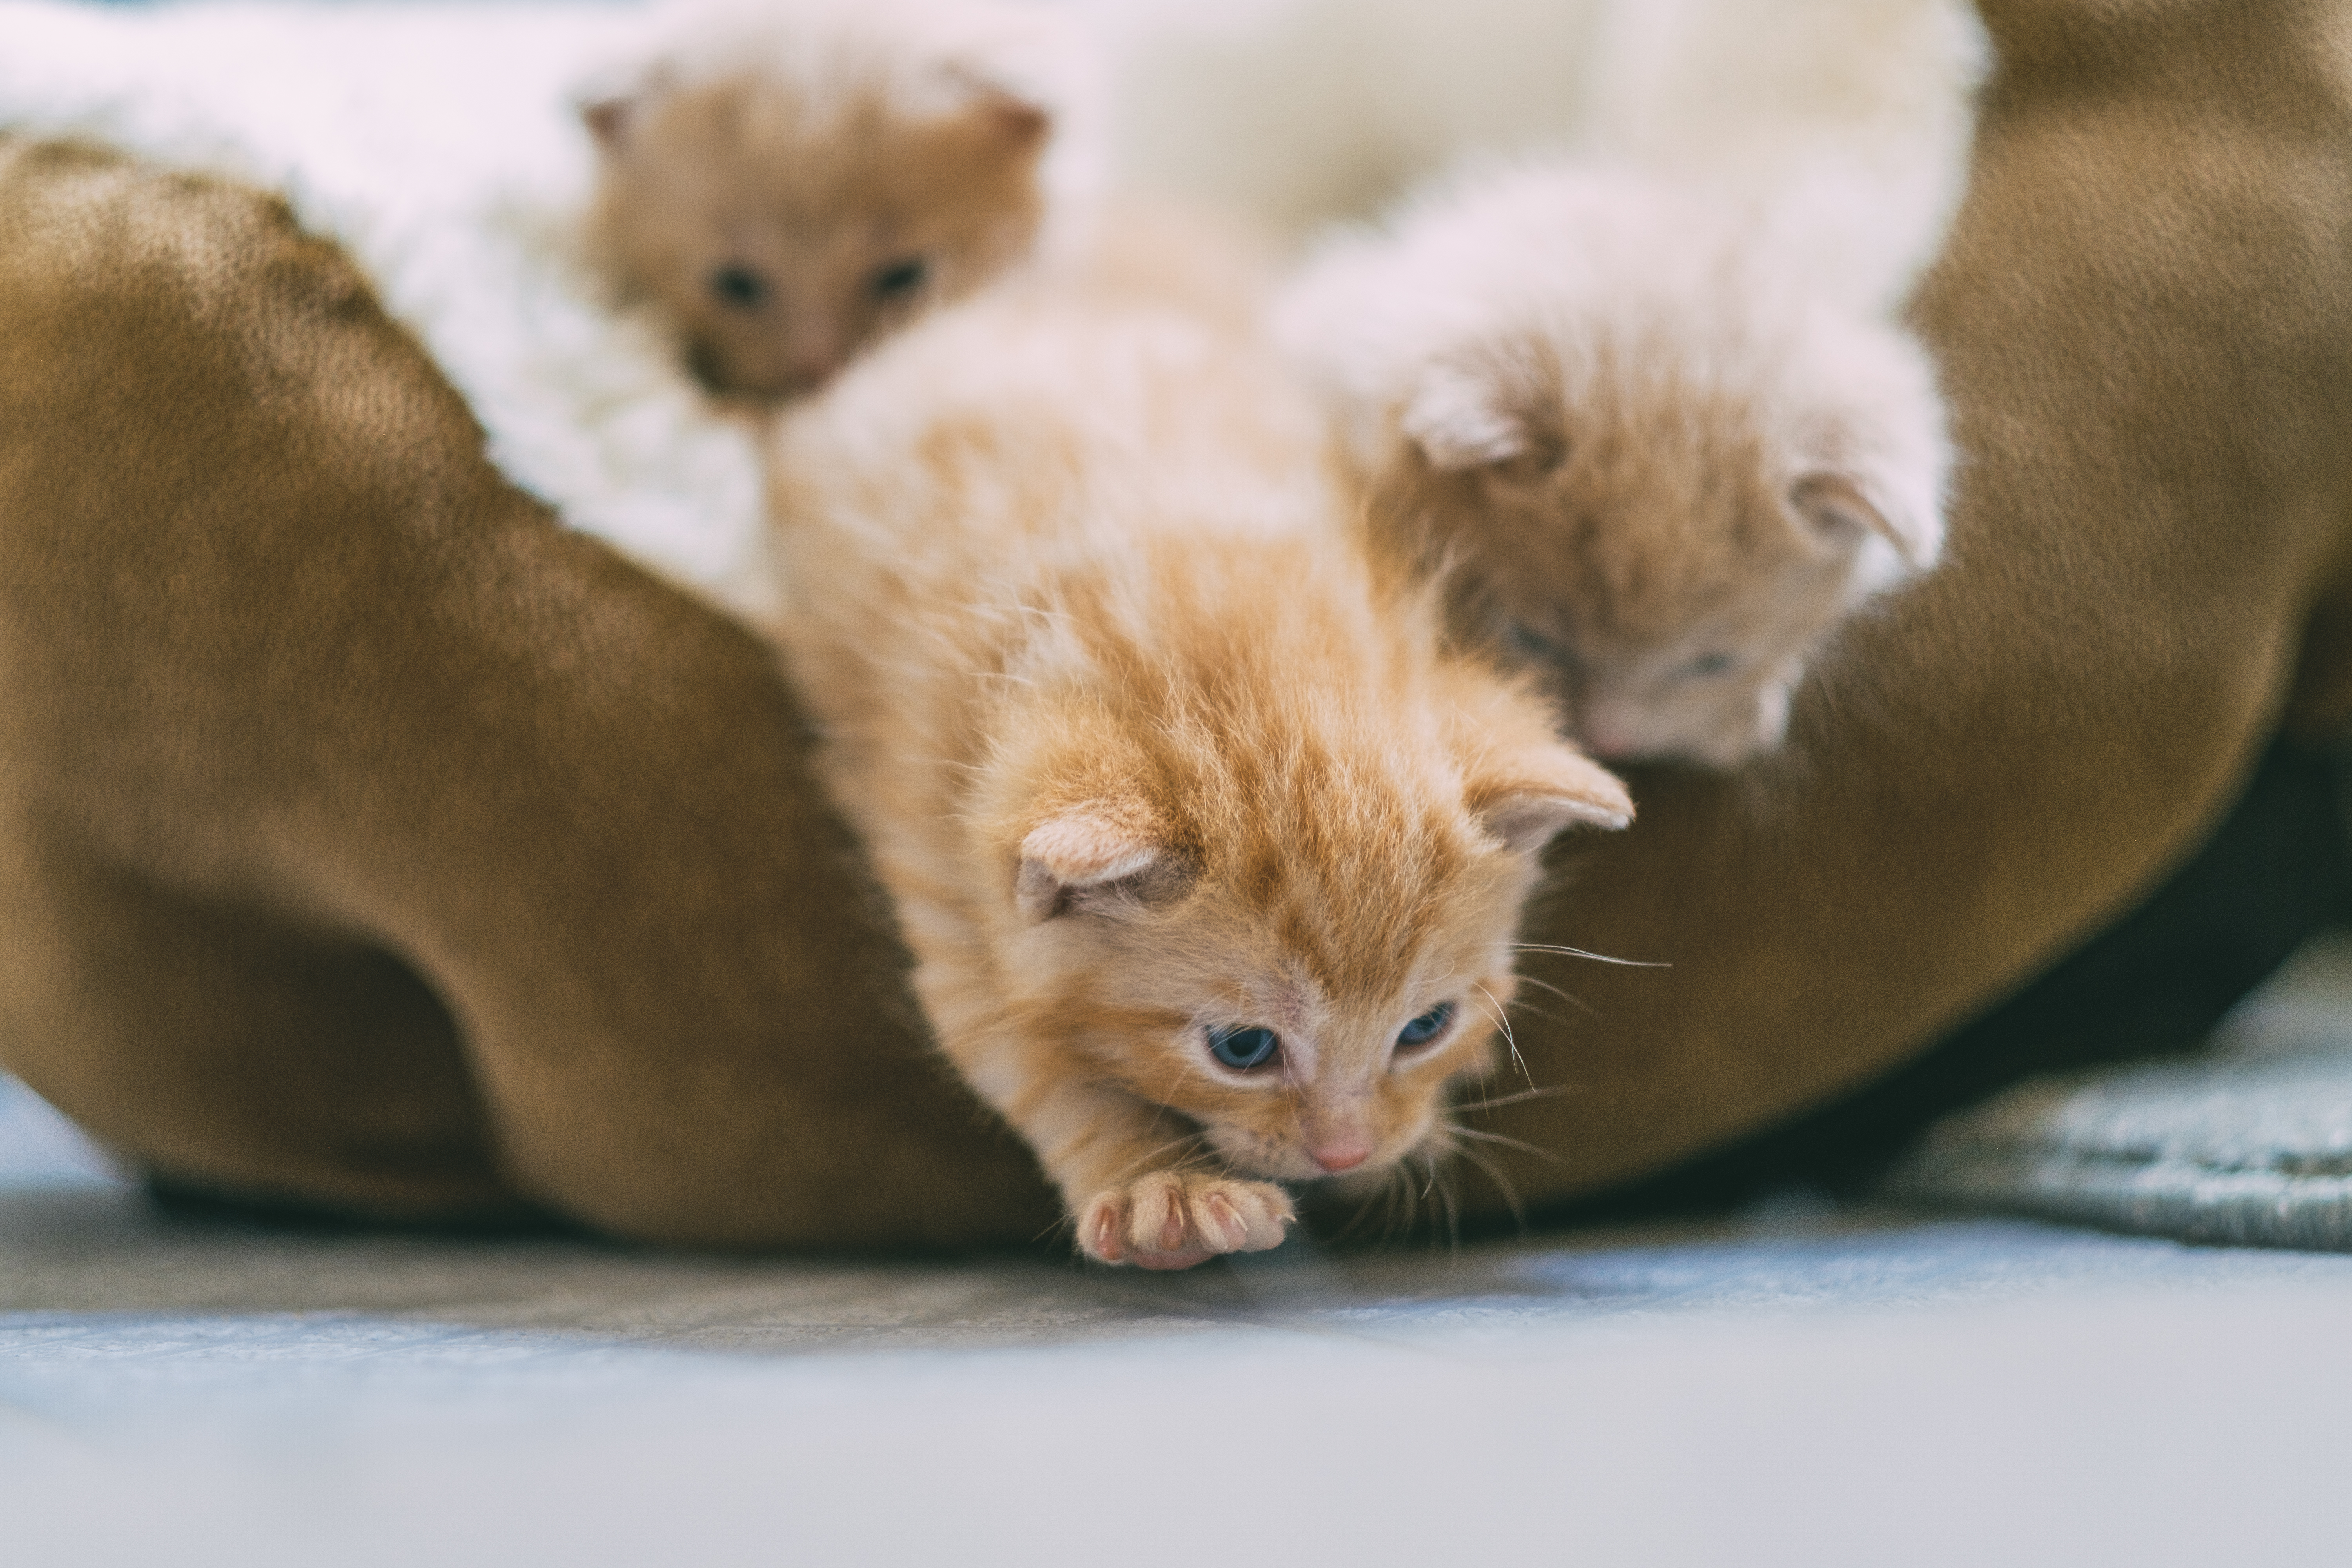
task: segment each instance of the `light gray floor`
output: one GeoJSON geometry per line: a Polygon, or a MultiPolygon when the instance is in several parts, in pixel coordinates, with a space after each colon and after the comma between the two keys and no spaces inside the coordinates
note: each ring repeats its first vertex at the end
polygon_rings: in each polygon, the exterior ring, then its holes
{"type": "Polygon", "coordinates": [[[264,1234],[160,1219],[21,1089],[0,1095],[0,1562],[13,1563],[1397,1563],[1958,1564],[2344,1561],[2352,1258],[2185,1248],[2008,1222],[1833,1213],[1786,1202],[1733,1227],[1611,1235],[1347,1261],[1299,1252],[1167,1279],[1015,1262],[936,1267],[697,1259],[583,1246],[264,1234]]]}

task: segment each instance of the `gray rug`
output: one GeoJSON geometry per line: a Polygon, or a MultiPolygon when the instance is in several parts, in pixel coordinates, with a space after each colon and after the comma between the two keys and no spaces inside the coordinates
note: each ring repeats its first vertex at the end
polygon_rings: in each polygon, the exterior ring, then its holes
{"type": "Polygon", "coordinates": [[[2198,1058],[2029,1082],[1935,1128],[1889,1180],[1890,1194],[1912,1201],[2027,1214],[2202,1243],[2352,1251],[2352,932],[2331,932],[2315,940],[2274,979],[2238,1009],[2198,1058]]]}
{"type": "Polygon", "coordinates": [[[1019,1258],[943,1261],[698,1258],[580,1243],[294,1233],[171,1220],[102,1175],[37,1160],[24,1134],[71,1144],[22,1094],[0,1137],[22,1155],[0,1182],[0,1562],[11,1568],[646,1568],[646,1564],[1174,1568],[1574,1562],[1614,1568],[1981,1568],[2127,1562],[2139,1568],[2338,1560],[2343,1389],[2352,1386],[2352,1257],[2196,1247],[2018,1222],[1816,1209],[1793,1197],[1738,1224],[1337,1258],[1292,1247],[1187,1275],[1144,1277],[1019,1258]]]}
{"type": "Polygon", "coordinates": [[[658,1563],[1171,1568],[1574,1562],[1623,1568],[1970,1568],[2128,1562],[2140,1568],[2338,1561],[2344,1390],[2352,1387],[2352,1256],[2200,1247],[2018,1221],[1826,1209],[1792,1195],[1733,1223],[1341,1257],[1299,1247],[1175,1277],[1139,1277],[1021,1258],[941,1261],[691,1257],[565,1240],[498,1241],[280,1231],[161,1215],[47,1109],[0,1079],[0,1561],[9,1568],[633,1567],[658,1563]]]}

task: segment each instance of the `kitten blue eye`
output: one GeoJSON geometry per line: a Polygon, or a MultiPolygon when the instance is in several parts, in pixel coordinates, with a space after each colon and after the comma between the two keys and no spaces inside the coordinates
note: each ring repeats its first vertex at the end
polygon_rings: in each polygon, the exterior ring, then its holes
{"type": "Polygon", "coordinates": [[[1735,656],[1727,652],[1717,651],[1703,655],[1688,662],[1680,672],[1684,676],[1693,678],[1706,678],[1724,674],[1730,670],[1736,663],[1735,656]]]}
{"type": "Polygon", "coordinates": [[[883,266],[871,276],[870,288],[876,298],[887,300],[908,295],[920,288],[928,279],[928,264],[919,257],[906,258],[883,266]]]}
{"type": "Polygon", "coordinates": [[[1409,1022],[1400,1032],[1396,1041],[1400,1047],[1412,1047],[1426,1044],[1445,1031],[1455,1012],[1454,1003],[1442,1003],[1409,1022]]]}
{"type": "Polygon", "coordinates": [[[1210,1029],[1208,1037],[1211,1052],[1221,1064],[1236,1070],[1249,1070],[1271,1061],[1279,1052],[1279,1039],[1274,1031],[1259,1026],[1225,1029],[1210,1029]]]}
{"type": "Polygon", "coordinates": [[[756,268],[738,264],[730,264],[717,268],[710,274],[708,284],[711,295],[728,307],[746,310],[759,309],[766,300],[771,290],[767,279],[756,268]]]}

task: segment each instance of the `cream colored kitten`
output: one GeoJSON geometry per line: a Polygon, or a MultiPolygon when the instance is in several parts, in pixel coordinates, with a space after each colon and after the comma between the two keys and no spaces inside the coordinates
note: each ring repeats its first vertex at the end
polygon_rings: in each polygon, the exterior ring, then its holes
{"type": "Polygon", "coordinates": [[[1505,639],[1545,661],[1565,682],[1580,737],[1604,758],[1681,757],[1726,767],[1780,742],[1792,691],[1824,636],[1871,597],[1937,561],[1948,452],[1931,363],[1914,339],[1808,268],[1805,238],[1757,214],[1645,175],[1558,163],[1476,174],[1411,203],[1383,229],[1343,236],[1302,271],[1278,310],[1278,333],[1337,407],[1353,457],[1376,488],[1376,513],[1452,566],[1465,605],[1505,639]]]}
{"type": "Polygon", "coordinates": [[[1448,1083],[1486,1068],[1495,1017],[1512,994],[1512,937],[1543,844],[1570,822],[1622,826],[1633,809],[1619,782],[1556,739],[1552,710],[1483,663],[1444,651],[1428,594],[1375,562],[1327,458],[1323,421],[1244,326],[1142,300],[1156,280],[1125,275],[1120,288],[998,288],[900,335],[782,420],[771,447],[775,537],[793,598],[774,630],[829,742],[824,763],[835,798],[863,833],[916,959],[915,987],[947,1056],[1032,1144],[1094,1258],[1167,1268],[1277,1244],[1294,1211],[1281,1184],[1386,1167],[1437,1136],[1448,1083]]]}
{"type": "Polygon", "coordinates": [[[1065,50],[1034,14],[969,0],[706,0],[661,12],[656,38],[627,70],[593,92],[583,114],[600,148],[601,181],[593,227],[596,253],[628,294],[651,300],[677,333],[697,373],[716,390],[772,395],[801,394],[824,382],[868,341],[996,274],[1031,248],[1046,205],[1040,168],[1054,124],[1057,79],[1070,74],[1065,50]]]}

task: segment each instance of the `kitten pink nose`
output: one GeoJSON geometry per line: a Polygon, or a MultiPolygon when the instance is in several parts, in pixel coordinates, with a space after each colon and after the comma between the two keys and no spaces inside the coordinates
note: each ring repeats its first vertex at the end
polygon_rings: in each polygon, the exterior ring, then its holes
{"type": "Polygon", "coordinates": [[[1639,750],[1640,737],[1617,713],[1595,707],[1580,715],[1575,733],[1592,755],[1605,759],[1620,759],[1639,750]]]}
{"type": "Polygon", "coordinates": [[[844,366],[849,357],[849,347],[830,320],[797,318],[787,323],[781,345],[784,374],[797,389],[810,390],[822,385],[844,366]]]}
{"type": "Polygon", "coordinates": [[[785,365],[785,374],[789,389],[797,392],[813,391],[823,386],[841,368],[844,362],[839,357],[827,356],[793,359],[785,365]]]}
{"type": "Polygon", "coordinates": [[[1351,1139],[1317,1146],[1309,1151],[1311,1157],[1328,1172],[1336,1173],[1352,1169],[1365,1162],[1370,1152],[1370,1146],[1360,1140],[1351,1139]]]}

